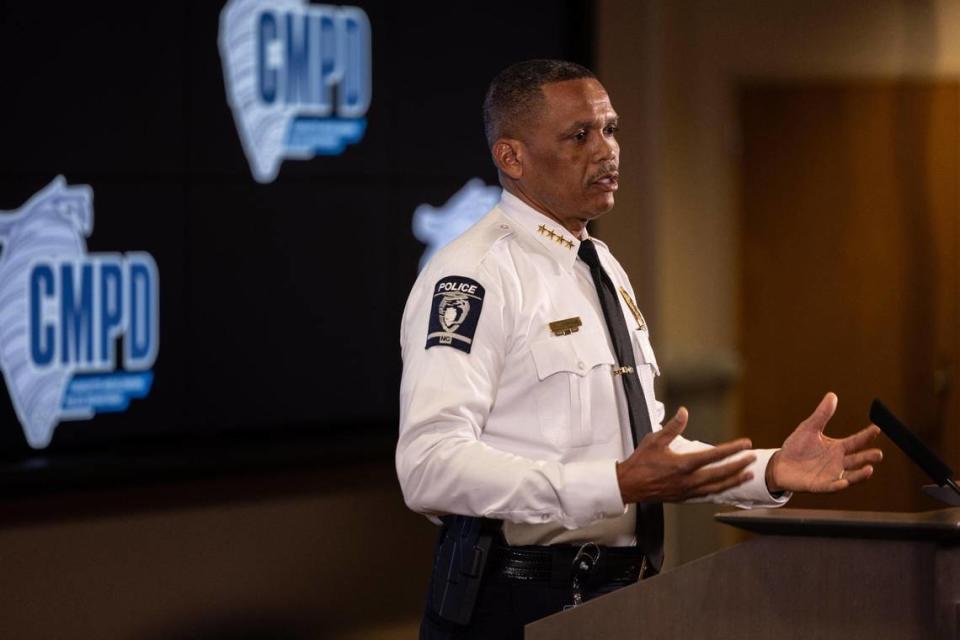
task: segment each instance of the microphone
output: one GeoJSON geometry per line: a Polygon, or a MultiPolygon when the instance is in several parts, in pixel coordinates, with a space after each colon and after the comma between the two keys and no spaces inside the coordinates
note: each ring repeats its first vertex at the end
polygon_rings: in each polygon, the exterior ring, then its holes
{"type": "Polygon", "coordinates": [[[948,466],[909,429],[878,399],[874,399],[871,405],[869,414],[870,420],[880,428],[900,449],[931,477],[939,487],[948,486],[960,496],[960,489],[953,479],[953,470],[948,466]]]}

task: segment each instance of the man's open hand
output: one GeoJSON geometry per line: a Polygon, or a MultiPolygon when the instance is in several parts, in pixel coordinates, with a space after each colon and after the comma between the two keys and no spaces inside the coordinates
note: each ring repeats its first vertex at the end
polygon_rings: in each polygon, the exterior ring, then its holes
{"type": "Polygon", "coordinates": [[[681,407],[675,416],[659,431],[647,434],[629,458],[617,464],[617,477],[624,503],[651,502],[675,502],[720,492],[749,481],[753,475],[744,469],[756,459],[752,454],[737,456],[734,460],[720,464],[712,464],[752,447],[750,440],[745,438],[721,444],[710,449],[693,453],[677,454],[669,448],[670,443],[684,431],[688,415],[686,409],[681,407]]]}
{"type": "Polygon", "coordinates": [[[838,400],[836,394],[828,393],[813,413],[797,427],[785,441],[781,450],[772,457],[766,471],[767,486],[770,491],[800,491],[823,493],[839,491],[870,477],[873,472],[873,466],[882,460],[882,452],[878,449],[864,449],[880,433],[880,429],[872,424],[847,438],[835,439],[825,436],[823,432],[826,425],[835,412],[838,400]]]}

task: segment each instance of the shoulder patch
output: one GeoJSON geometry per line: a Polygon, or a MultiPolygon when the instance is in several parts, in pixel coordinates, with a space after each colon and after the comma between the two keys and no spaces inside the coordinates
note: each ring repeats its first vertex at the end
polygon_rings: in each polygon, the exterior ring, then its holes
{"type": "Polygon", "coordinates": [[[447,276],[440,279],[435,285],[429,320],[426,349],[436,346],[449,346],[470,353],[484,298],[484,287],[474,280],[461,276],[447,276]]]}

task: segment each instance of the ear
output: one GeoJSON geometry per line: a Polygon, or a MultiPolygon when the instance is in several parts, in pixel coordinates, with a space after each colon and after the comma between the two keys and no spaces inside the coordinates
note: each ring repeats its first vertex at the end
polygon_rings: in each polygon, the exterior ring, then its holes
{"type": "Polygon", "coordinates": [[[517,180],[521,178],[523,174],[523,165],[524,153],[523,144],[518,140],[510,138],[500,138],[494,144],[492,150],[493,159],[498,169],[504,174],[513,180],[517,180]]]}

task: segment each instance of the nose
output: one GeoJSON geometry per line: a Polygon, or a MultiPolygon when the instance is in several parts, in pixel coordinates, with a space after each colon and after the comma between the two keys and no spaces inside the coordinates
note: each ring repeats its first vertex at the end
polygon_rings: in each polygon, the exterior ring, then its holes
{"type": "Polygon", "coordinates": [[[599,141],[596,145],[595,159],[599,162],[616,161],[619,153],[619,145],[613,135],[607,135],[601,130],[598,136],[599,141]]]}

